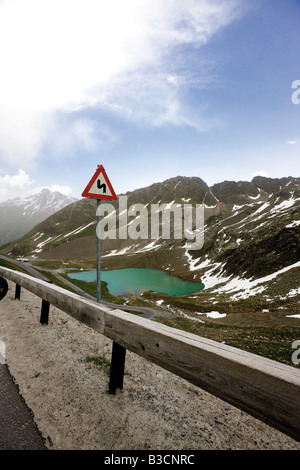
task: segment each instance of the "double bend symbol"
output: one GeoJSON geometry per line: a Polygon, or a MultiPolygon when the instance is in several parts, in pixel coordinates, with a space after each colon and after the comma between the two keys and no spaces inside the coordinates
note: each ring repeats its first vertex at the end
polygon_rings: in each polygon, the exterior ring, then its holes
{"type": "Polygon", "coordinates": [[[101,184],[101,182],[99,178],[97,181],[97,185],[98,189],[104,188],[103,189],[103,193],[106,193],[106,184],[104,183],[101,184]]]}

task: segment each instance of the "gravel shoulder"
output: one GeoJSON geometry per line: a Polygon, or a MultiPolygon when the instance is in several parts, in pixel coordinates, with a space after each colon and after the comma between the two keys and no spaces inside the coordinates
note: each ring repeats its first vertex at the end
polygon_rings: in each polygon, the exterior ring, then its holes
{"type": "Polygon", "coordinates": [[[84,360],[89,356],[105,356],[110,361],[112,343],[108,339],[82,324],[63,312],[51,306],[48,325],[41,325],[39,321],[41,305],[41,299],[22,289],[20,301],[14,301],[14,284],[10,283],[8,294],[0,303],[0,339],[5,345],[5,360],[28,407],[32,410],[36,425],[44,437],[46,446],[53,450],[244,450],[268,449],[273,450],[300,450],[299,443],[234,407],[196,387],[184,380],[134,354],[127,351],[125,369],[124,388],[113,395],[108,394],[108,375],[104,370],[84,360]]]}

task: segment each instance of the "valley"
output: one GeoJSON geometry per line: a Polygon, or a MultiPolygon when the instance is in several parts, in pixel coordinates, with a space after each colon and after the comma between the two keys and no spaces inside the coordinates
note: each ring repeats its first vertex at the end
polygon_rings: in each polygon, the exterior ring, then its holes
{"type": "MultiPolygon", "coordinates": [[[[126,194],[129,206],[140,204],[158,204],[179,205],[187,202],[204,205],[204,244],[200,250],[188,250],[186,238],[177,239],[173,230],[169,239],[114,238],[107,238],[101,241],[101,266],[103,271],[130,268],[144,268],[159,269],[184,280],[204,283],[205,289],[189,294],[179,296],[146,290],[140,294],[115,296],[111,294],[103,282],[103,300],[135,312],[138,307],[147,308],[156,312],[153,318],[176,328],[180,328],[299,367],[299,364],[291,364],[292,343],[300,338],[300,179],[291,177],[276,180],[271,178],[257,177],[250,182],[222,182],[210,188],[199,178],[177,177],[126,194]]],[[[96,201],[84,198],[58,211],[34,227],[22,237],[1,247],[0,253],[12,260],[27,258],[32,267],[66,288],[71,288],[66,282],[72,282],[75,288],[96,297],[96,283],[72,280],[68,276],[69,272],[96,269],[96,201]]],[[[136,219],[127,216],[127,227],[136,219]]],[[[114,208],[118,216],[118,207],[115,202],[114,208]]]]}

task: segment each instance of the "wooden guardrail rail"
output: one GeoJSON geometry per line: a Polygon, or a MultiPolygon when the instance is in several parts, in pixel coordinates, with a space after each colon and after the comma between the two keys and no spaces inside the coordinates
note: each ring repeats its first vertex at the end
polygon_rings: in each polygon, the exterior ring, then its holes
{"type": "Polygon", "coordinates": [[[62,310],[78,320],[111,339],[114,343],[139,355],[183,378],[197,386],[243,410],[271,426],[300,441],[300,370],[257,355],[151,321],[117,309],[109,308],[59,287],[25,274],[5,268],[0,267],[0,275],[42,298],[46,302],[62,310]]]}

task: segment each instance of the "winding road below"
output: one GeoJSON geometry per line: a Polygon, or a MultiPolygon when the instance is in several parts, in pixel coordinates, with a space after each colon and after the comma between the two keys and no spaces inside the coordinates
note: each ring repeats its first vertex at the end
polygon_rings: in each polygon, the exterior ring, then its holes
{"type": "MultiPolygon", "coordinates": [[[[100,303],[106,306],[114,308],[128,311],[128,310],[142,313],[143,318],[152,319],[159,316],[169,316],[169,313],[163,310],[157,310],[149,307],[124,305],[101,301],[100,303]]],[[[37,270],[29,263],[16,260],[10,258],[0,254],[0,258],[11,263],[13,263],[19,266],[29,274],[39,279],[47,281],[49,280],[37,270]]],[[[75,285],[70,281],[69,281],[59,274],[56,270],[52,270],[44,268],[43,267],[43,271],[49,272],[55,276],[59,281],[63,282],[66,286],[70,287],[80,295],[93,301],[97,302],[97,299],[75,285]]]]}

